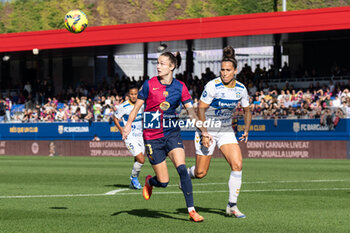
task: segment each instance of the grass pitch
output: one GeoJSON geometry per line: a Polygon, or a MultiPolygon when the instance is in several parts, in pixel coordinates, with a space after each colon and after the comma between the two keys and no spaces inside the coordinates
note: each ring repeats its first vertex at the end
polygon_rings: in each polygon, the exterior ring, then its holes
{"type": "MultiPolygon", "coordinates": [[[[238,205],[241,211],[247,215],[247,219],[238,219],[224,216],[228,197],[227,183],[230,172],[227,162],[221,158],[212,160],[208,175],[203,180],[193,180],[195,208],[206,220],[202,223],[189,222],[183,194],[178,188],[179,179],[175,169],[169,160],[170,185],[165,189],[154,189],[154,193],[149,201],[144,200],[140,191],[128,189],[130,172],[133,162],[133,158],[59,157],[32,157],[0,156],[0,232],[136,232],[309,232],[350,232],[350,160],[257,159],[244,159],[243,182],[238,205]]],[[[145,176],[154,172],[147,161],[141,173],[141,182],[143,185],[145,176]]],[[[194,158],[187,158],[187,165],[194,165],[194,158]]]]}

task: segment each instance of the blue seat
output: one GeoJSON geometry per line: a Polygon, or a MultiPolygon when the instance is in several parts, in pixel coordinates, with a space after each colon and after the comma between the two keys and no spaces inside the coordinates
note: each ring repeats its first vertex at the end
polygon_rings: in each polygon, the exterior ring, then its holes
{"type": "Polygon", "coordinates": [[[25,105],[23,104],[15,104],[17,105],[12,105],[11,114],[13,114],[19,112],[23,112],[25,108],[25,105]]]}
{"type": "Polygon", "coordinates": [[[63,109],[64,107],[64,103],[58,103],[57,105],[57,109],[63,109]]]}

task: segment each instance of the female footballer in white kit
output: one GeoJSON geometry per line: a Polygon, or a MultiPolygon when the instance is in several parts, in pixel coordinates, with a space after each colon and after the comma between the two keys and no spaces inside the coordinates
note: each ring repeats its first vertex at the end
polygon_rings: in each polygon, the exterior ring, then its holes
{"type": "Polygon", "coordinates": [[[207,83],[200,99],[198,107],[198,118],[203,121],[208,120],[221,122],[221,128],[207,128],[208,132],[212,137],[202,136],[199,130],[195,135],[196,165],[188,169],[191,178],[203,178],[207,173],[209,168],[211,157],[217,144],[231,168],[228,184],[229,188],[229,198],[226,213],[231,216],[242,218],[246,217],[237,207],[237,199],[239,194],[242,181],[242,154],[232,127],[232,116],[239,102],[244,110],[245,131],[240,140],[246,142],[248,139],[248,133],[252,118],[249,106],[249,97],[246,87],[241,83],[235,80],[235,76],[237,73],[237,61],[235,58],[235,50],[230,46],[224,47],[220,73],[221,76],[207,83]]]}
{"type": "MultiPolygon", "coordinates": [[[[131,182],[130,183],[130,188],[137,189],[143,189],[138,179],[138,177],[145,160],[144,157],[145,148],[144,146],[142,122],[142,115],[144,110],[142,105],[137,115],[136,119],[132,123],[132,131],[125,140],[125,144],[129,151],[134,157],[134,162],[133,167],[130,178],[131,182]]],[[[115,114],[113,119],[118,129],[121,134],[123,133],[123,129],[119,123],[119,121],[123,121],[125,127],[129,115],[133,108],[138,96],[138,91],[137,87],[130,87],[128,95],[130,99],[126,101],[119,106],[117,111],[115,114]]]]}

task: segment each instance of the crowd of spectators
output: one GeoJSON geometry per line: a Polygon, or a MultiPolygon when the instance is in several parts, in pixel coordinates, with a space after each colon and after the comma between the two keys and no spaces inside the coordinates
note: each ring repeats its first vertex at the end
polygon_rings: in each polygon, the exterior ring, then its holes
{"type": "MultiPolygon", "coordinates": [[[[55,95],[53,87],[49,80],[39,81],[33,84],[27,82],[22,90],[12,94],[8,93],[4,97],[0,96],[0,121],[17,122],[49,122],[58,121],[71,122],[112,121],[113,112],[117,110],[119,105],[128,99],[127,92],[130,86],[141,86],[145,78],[141,78],[137,81],[133,78],[117,76],[112,85],[103,82],[96,89],[82,83],[75,90],[71,87],[55,95]],[[13,111],[16,106],[24,107],[18,111],[13,111]]],[[[311,119],[318,118],[323,121],[339,119],[350,115],[350,80],[346,83],[329,81],[329,85],[323,85],[311,83],[309,87],[305,89],[296,88],[286,82],[281,89],[264,81],[268,77],[275,74],[273,67],[269,70],[258,67],[254,71],[246,64],[237,76],[237,80],[245,84],[249,91],[253,119],[274,119],[278,118],[295,119],[311,119]]],[[[176,78],[185,82],[196,106],[206,83],[217,76],[208,68],[201,75],[201,79],[186,72],[177,74],[176,78]]],[[[289,76],[289,69],[286,63],[278,75],[289,76]]],[[[243,116],[243,110],[238,106],[235,116],[238,118],[243,116]]]]}

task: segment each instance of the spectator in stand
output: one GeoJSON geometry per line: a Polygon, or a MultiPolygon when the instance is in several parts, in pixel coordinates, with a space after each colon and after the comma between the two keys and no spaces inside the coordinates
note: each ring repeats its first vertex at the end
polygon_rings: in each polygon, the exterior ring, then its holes
{"type": "Polygon", "coordinates": [[[27,97],[30,93],[31,95],[32,89],[32,87],[29,81],[27,81],[25,86],[24,87],[23,91],[24,89],[24,96],[27,97]]]}
{"type": "Polygon", "coordinates": [[[58,121],[66,121],[66,117],[64,112],[62,108],[59,108],[55,116],[55,120],[58,121]]]}
{"type": "Polygon", "coordinates": [[[6,97],[5,102],[5,120],[6,122],[10,122],[11,120],[11,116],[12,102],[9,97],[6,97]]]}
{"type": "Polygon", "coordinates": [[[80,119],[84,119],[87,115],[88,114],[87,111],[87,104],[86,97],[84,96],[82,97],[81,98],[81,102],[80,100],[79,107],[81,116],[80,119]]]}
{"type": "Polygon", "coordinates": [[[281,75],[283,79],[287,79],[290,78],[290,69],[287,63],[288,62],[284,62],[284,66],[282,68],[282,73],[281,75]]]}
{"type": "Polygon", "coordinates": [[[6,106],[5,102],[1,97],[0,95],[0,122],[3,122],[5,117],[6,111],[6,106]]]}
{"type": "Polygon", "coordinates": [[[291,101],[290,97],[285,97],[283,105],[284,105],[284,107],[288,108],[293,106],[293,102],[291,101]]]}
{"type": "Polygon", "coordinates": [[[30,117],[30,122],[35,123],[39,121],[39,117],[38,110],[36,109],[34,109],[30,117]]]}
{"type": "MultiPolygon", "coordinates": [[[[124,86],[129,87],[131,83],[136,83],[139,87],[147,77],[143,77],[138,81],[131,80],[126,76],[114,82],[115,86],[108,90],[107,82],[94,88],[82,83],[75,88],[70,87],[52,96],[53,89],[51,80],[36,80],[30,88],[30,83],[26,82],[25,88],[6,95],[10,98],[5,100],[6,110],[12,103],[13,107],[7,110],[3,120],[9,121],[8,113],[12,120],[18,121],[23,118],[24,112],[11,115],[11,111],[18,104],[25,104],[25,109],[32,109],[32,114],[29,121],[39,121],[43,114],[47,114],[47,109],[55,115],[59,113],[58,104],[66,104],[61,111],[65,113],[65,120],[71,120],[73,115],[76,115],[76,109],[80,107],[80,121],[94,121],[94,101],[100,100],[101,105],[98,120],[108,121],[112,110],[116,109],[124,100],[123,93],[124,86]],[[34,109],[37,109],[38,119],[33,119],[34,109]],[[42,110],[36,108],[36,104],[42,106],[42,110]]],[[[350,80],[345,82],[330,80],[328,85],[323,82],[311,83],[307,89],[296,89],[286,80],[285,84],[278,84],[282,91],[276,85],[272,88],[268,84],[270,74],[267,74],[266,68],[262,69],[257,65],[253,73],[250,66],[246,64],[236,78],[245,84],[253,98],[251,104],[254,117],[268,116],[270,114],[274,114],[283,117],[283,110],[285,107],[286,95],[290,98],[294,110],[300,109],[298,117],[302,118],[306,116],[318,117],[317,111],[321,111],[325,108],[334,107],[343,107],[345,116],[347,104],[347,97],[350,97],[350,80]],[[262,113],[266,109],[272,110],[270,112],[262,113]],[[260,103],[255,102],[257,96],[260,103]],[[266,101],[261,105],[261,99],[266,101]]],[[[201,79],[187,72],[180,73],[176,74],[176,78],[185,82],[193,99],[199,97],[206,83],[215,77],[214,73],[207,67],[201,79]]],[[[331,67],[334,74],[346,75],[349,71],[335,64],[331,67]]],[[[305,71],[308,70],[313,78],[317,72],[313,72],[314,68],[310,67],[307,70],[300,66],[300,77],[305,76],[305,71]]],[[[284,77],[286,72],[289,68],[287,63],[285,63],[279,76],[284,77]]],[[[56,121],[62,117],[55,118],[56,121]]]]}
{"type": "Polygon", "coordinates": [[[94,119],[95,121],[99,121],[103,118],[102,114],[101,110],[102,112],[102,107],[100,103],[102,102],[99,101],[95,101],[93,107],[94,119]]]}
{"type": "Polygon", "coordinates": [[[99,137],[95,134],[92,140],[93,141],[101,141],[99,137]]]}
{"type": "Polygon", "coordinates": [[[71,121],[74,122],[80,122],[81,118],[81,114],[79,106],[78,108],[77,108],[75,113],[71,115],[71,121]]]}

